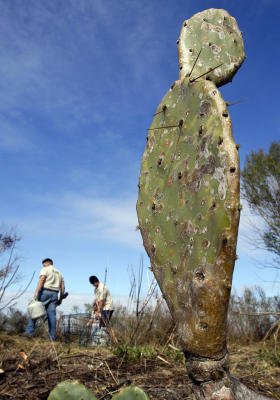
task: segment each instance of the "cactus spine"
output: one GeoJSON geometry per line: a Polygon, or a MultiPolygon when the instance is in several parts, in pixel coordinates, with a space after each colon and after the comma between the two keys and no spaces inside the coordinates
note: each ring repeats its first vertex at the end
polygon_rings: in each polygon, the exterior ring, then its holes
{"type": "Polygon", "coordinates": [[[180,79],[173,83],[158,107],[148,135],[140,173],[137,209],[140,230],[145,248],[151,260],[151,266],[176,324],[183,349],[186,355],[189,374],[196,380],[206,381],[213,375],[223,373],[227,358],[226,339],[226,317],[236,252],[236,247],[239,219],[239,161],[238,152],[232,136],[231,120],[226,105],[217,87],[230,81],[245,58],[242,37],[235,20],[226,11],[211,9],[197,14],[183,23],[178,45],[180,79]]]}

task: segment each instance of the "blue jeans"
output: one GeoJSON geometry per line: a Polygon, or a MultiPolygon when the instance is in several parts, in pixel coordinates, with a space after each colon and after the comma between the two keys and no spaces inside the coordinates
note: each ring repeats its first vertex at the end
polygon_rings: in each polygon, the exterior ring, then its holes
{"type": "MultiPolygon", "coordinates": [[[[53,291],[46,289],[41,289],[38,295],[38,300],[44,303],[46,309],[48,322],[49,334],[51,340],[56,340],[56,309],[58,298],[58,292],[53,291]]],[[[33,336],[36,323],[36,320],[32,320],[31,318],[28,318],[28,322],[26,330],[26,334],[31,335],[33,336]]]]}
{"type": "Polygon", "coordinates": [[[99,324],[97,327],[94,323],[91,328],[91,344],[94,340],[94,336],[95,336],[98,331],[99,333],[99,324]]]}

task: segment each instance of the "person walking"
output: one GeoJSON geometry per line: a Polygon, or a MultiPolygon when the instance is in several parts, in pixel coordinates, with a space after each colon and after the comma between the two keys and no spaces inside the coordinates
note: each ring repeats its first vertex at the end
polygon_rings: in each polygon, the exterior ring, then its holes
{"type": "MultiPolygon", "coordinates": [[[[62,300],[65,296],[64,294],[65,290],[64,278],[61,272],[53,266],[53,262],[51,258],[47,258],[42,261],[43,267],[40,272],[39,280],[34,294],[34,298],[43,303],[46,309],[50,340],[55,341],[56,339],[56,307],[61,304],[62,300]],[[60,296],[58,300],[59,291],[60,292],[60,296]]],[[[32,320],[29,316],[27,327],[25,333],[29,336],[33,336],[35,328],[36,320],[32,320]]]]}
{"type": "Polygon", "coordinates": [[[89,279],[90,283],[95,287],[95,291],[94,304],[96,304],[96,316],[100,318],[100,328],[105,327],[108,329],[110,320],[114,311],[113,308],[112,298],[109,289],[102,283],[99,280],[96,276],[90,276],[89,279]]]}

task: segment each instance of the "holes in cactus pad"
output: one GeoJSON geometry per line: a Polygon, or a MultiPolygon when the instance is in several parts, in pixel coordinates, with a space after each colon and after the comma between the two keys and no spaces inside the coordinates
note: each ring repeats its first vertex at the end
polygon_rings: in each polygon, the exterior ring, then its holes
{"type": "Polygon", "coordinates": [[[209,114],[211,109],[211,104],[209,103],[211,102],[205,101],[201,104],[200,109],[200,116],[204,116],[209,114]]]}
{"type": "Polygon", "coordinates": [[[174,89],[175,85],[175,83],[173,83],[170,88],[172,91],[174,89]]]}
{"type": "Polygon", "coordinates": [[[228,117],[228,113],[227,112],[223,112],[222,116],[226,118],[228,117]]]}
{"type": "Polygon", "coordinates": [[[218,145],[221,145],[223,142],[223,138],[219,137],[218,140],[218,145]]]}
{"type": "Polygon", "coordinates": [[[210,211],[214,211],[216,208],[216,204],[217,203],[213,202],[210,208],[210,211]]]}
{"type": "Polygon", "coordinates": [[[204,239],[202,242],[202,247],[205,248],[209,248],[210,244],[210,241],[208,239],[204,239]]]}
{"type": "Polygon", "coordinates": [[[230,169],[230,173],[234,173],[236,170],[236,168],[235,167],[231,167],[230,169]]]}
{"type": "Polygon", "coordinates": [[[201,324],[201,328],[204,330],[206,330],[208,328],[208,324],[206,322],[202,322],[201,324]]]}
{"type": "Polygon", "coordinates": [[[180,180],[182,178],[182,174],[181,170],[178,174],[178,179],[180,180]]]}
{"type": "Polygon", "coordinates": [[[198,282],[203,282],[205,278],[205,276],[203,272],[204,271],[197,271],[195,274],[195,280],[200,281],[198,282]]]}
{"type": "Polygon", "coordinates": [[[193,49],[189,49],[189,52],[193,52],[193,49]]]}
{"type": "Polygon", "coordinates": [[[180,42],[178,39],[176,43],[177,43],[177,46],[180,42]]]}
{"type": "Polygon", "coordinates": [[[158,159],[157,163],[159,167],[162,165],[162,159],[158,159]]]}

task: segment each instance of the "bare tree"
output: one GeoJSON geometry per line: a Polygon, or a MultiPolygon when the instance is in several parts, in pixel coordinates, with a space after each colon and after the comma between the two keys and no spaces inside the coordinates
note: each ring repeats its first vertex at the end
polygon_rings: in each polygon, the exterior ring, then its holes
{"type": "Polygon", "coordinates": [[[271,263],[266,261],[264,265],[271,268],[280,269],[280,177],[280,141],[271,144],[268,152],[266,154],[262,148],[257,152],[252,152],[246,159],[246,163],[242,172],[242,186],[241,186],[243,198],[247,201],[249,207],[254,216],[258,217],[257,223],[250,221],[253,232],[253,236],[251,233],[250,243],[257,249],[265,250],[272,253],[273,257],[271,263]]]}
{"type": "Polygon", "coordinates": [[[16,302],[23,294],[29,286],[33,278],[34,273],[25,287],[21,288],[17,288],[13,295],[7,297],[7,290],[17,286],[22,278],[19,273],[19,268],[20,268],[18,256],[15,253],[15,249],[17,244],[20,239],[15,232],[8,233],[3,231],[0,235],[0,312],[4,310],[5,308],[13,306],[16,302]]]}

